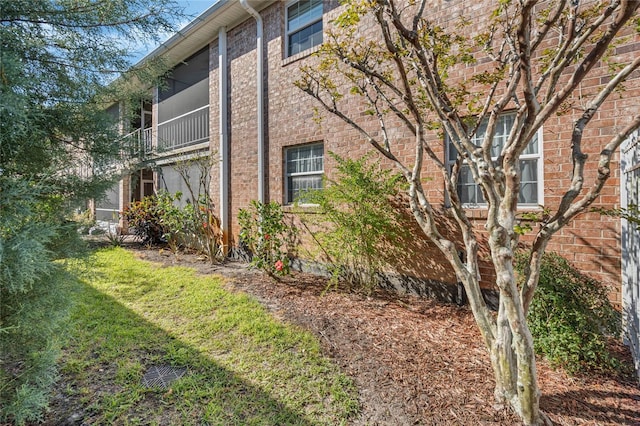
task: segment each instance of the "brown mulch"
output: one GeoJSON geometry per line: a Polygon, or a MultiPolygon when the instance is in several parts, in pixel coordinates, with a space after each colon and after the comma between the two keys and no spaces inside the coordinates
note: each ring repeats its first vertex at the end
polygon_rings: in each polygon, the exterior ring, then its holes
{"type": "MultiPolygon", "coordinates": [[[[205,274],[213,273],[225,277],[228,288],[252,294],[277,317],[307,329],[319,337],[327,354],[353,379],[358,389],[362,412],[351,424],[355,425],[520,424],[507,407],[496,405],[493,396],[493,376],[488,357],[469,309],[422,298],[385,293],[372,296],[326,290],[326,281],[320,277],[301,273],[279,280],[274,279],[239,262],[228,262],[223,265],[212,265],[191,254],[174,255],[166,251],[131,247],[140,258],[169,265],[190,266],[205,274]]],[[[554,371],[543,361],[538,362],[539,381],[542,392],[541,407],[555,423],[562,425],[597,425],[640,424],[640,387],[632,374],[626,377],[583,376],[571,377],[560,371],[554,371]]],[[[627,362],[632,362],[628,349],[618,342],[616,349],[627,362]]]]}

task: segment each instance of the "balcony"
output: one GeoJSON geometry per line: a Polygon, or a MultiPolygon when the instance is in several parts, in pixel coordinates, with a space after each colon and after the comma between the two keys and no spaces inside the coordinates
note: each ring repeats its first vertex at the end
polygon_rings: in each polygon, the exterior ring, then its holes
{"type": "Polygon", "coordinates": [[[176,150],[203,143],[209,141],[209,105],[206,105],[189,112],[170,119],[158,124],[157,138],[157,151],[160,153],[176,150]]]}
{"type": "Polygon", "coordinates": [[[123,135],[122,152],[122,157],[129,159],[141,159],[149,155],[153,151],[152,136],[152,128],[145,129],[138,129],[124,136],[123,135]]]}
{"type": "Polygon", "coordinates": [[[209,142],[209,105],[206,105],[170,119],[158,124],[156,133],[153,128],[137,129],[123,136],[122,141],[121,155],[122,159],[127,161],[132,160],[136,161],[147,160],[151,155],[158,156],[163,156],[176,151],[183,151],[190,148],[195,149],[201,149],[203,145],[209,142]]]}

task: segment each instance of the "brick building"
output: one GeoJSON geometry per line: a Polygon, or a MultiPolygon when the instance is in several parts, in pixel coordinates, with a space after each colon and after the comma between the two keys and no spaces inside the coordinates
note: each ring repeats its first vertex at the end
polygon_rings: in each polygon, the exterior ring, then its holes
{"type": "MultiPolygon", "coordinates": [[[[177,34],[152,52],[148,57],[163,56],[176,66],[163,88],[150,89],[149,100],[140,104],[140,118],[129,135],[142,154],[153,154],[154,166],[124,179],[97,211],[107,215],[160,188],[172,191],[182,190],[181,181],[172,165],[183,159],[209,157],[214,159],[206,189],[217,199],[222,226],[231,247],[238,241],[237,212],[255,199],[290,204],[301,189],[321,187],[323,174],[331,175],[332,163],[328,151],[355,158],[371,149],[354,130],[336,118],[328,117],[319,124],[314,120],[315,100],[301,92],[293,83],[299,76],[299,66],[318,63],[313,54],[341,7],[338,1],[306,0],[277,1],[269,0],[212,0],[212,6],[177,34]]],[[[624,220],[586,212],[552,239],[549,250],[559,252],[581,270],[611,286],[611,300],[625,310],[627,331],[637,356],[640,319],[638,256],[640,236],[635,228],[624,220]]],[[[523,177],[523,205],[535,210],[541,205],[552,207],[559,203],[562,189],[568,186],[571,172],[569,134],[574,117],[570,113],[550,119],[539,132],[535,149],[528,150],[524,159],[530,169],[523,177]]],[[[421,239],[412,242],[410,259],[399,260],[396,275],[407,278],[411,286],[451,288],[458,281],[435,247],[421,239]]],[[[638,136],[627,141],[596,206],[610,208],[638,204],[638,136]]],[[[637,72],[627,85],[624,96],[613,96],[601,109],[585,136],[585,140],[596,140],[613,134],[622,117],[636,114],[640,105],[640,79],[637,72]]],[[[487,16],[491,1],[472,2],[433,0],[428,11],[430,18],[451,24],[451,16],[487,16]]],[[[474,184],[463,182],[460,191],[469,205],[469,215],[479,223],[487,215],[474,184]]],[[[640,37],[634,35],[614,52],[623,60],[637,56],[640,49],[640,37]]],[[[586,91],[606,82],[606,65],[600,64],[600,69],[582,87],[586,91]]],[[[424,174],[433,178],[429,185],[429,194],[444,200],[443,184],[435,173],[431,176],[428,169],[424,174]]],[[[412,139],[398,134],[399,143],[407,146],[397,154],[409,158],[413,153],[412,139]]],[[[446,161],[446,142],[433,133],[432,140],[440,143],[439,155],[446,161]]],[[[197,182],[200,172],[194,168],[190,176],[197,182]]],[[[508,132],[509,117],[503,119],[504,132],[508,132]]],[[[348,106],[357,112],[361,106],[354,102],[348,106]]],[[[465,69],[456,70],[463,79],[465,69]]],[[[489,262],[485,274],[491,276],[489,262]]]]}

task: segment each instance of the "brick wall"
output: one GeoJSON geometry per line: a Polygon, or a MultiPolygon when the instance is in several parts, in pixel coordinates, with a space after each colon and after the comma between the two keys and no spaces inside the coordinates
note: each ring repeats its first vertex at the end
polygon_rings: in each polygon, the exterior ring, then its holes
{"type": "MultiPolygon", "coordinates": [[[[342,156],[358,157],[371,149],[356,132],[337,118],[327,117],[319,124],[314,121],[315,102],[292,84],[299,76],[299,66],[316,64],[317,59],[306,52],[292,58],[284,58],[284,3],[278,2],[261,11],[265,26],[266,128],[268,199],[284,202],[284,149],[289,146],[322,141],[326,152],[332,151],[342,156]]],[[[231,234],[238,235],[236,217],[238,209],[248,206],[250,200],[257,198],[257,150],[255,60],[255,22],[252,18],[228,31],[230,110],[230,207],[232,218],[231,234]]],[[[580,269],[612,286],[612,300],[620,304],[620,220],[588,212],[572,223],[553,239],[549,249],[561,253],[580,269]]],[[[565,115],[554,117],[543,128],[544,183],[545,189],[544,204],[552,209],[557,206],[571,175],[570,150],[570,124],[579,112],[569,109],[565,115]]],[[[640,78],[636,77],[627,84],[625,93],[613,96],[595,118],[585,134],[583,150],[595,159],[602,141],[611,136],[631,113],[636,113],[640,96],[640,78]]],[[[432,244],[419,237],[420,231],[415,229],[415,237],[409,258],[398,261],[399,272],[428,279],[454,283],[455,276],[432,244]]],[[[447,25],[453,24],[459,14],[474,20],[486,18],[490,10],[489,2],[443,2],[434,0],[428,9],[432,19],[447,25]]],[[[217,66],[217,39],[211,45],[211,126],[212,144],[217,150],[217,66]]],[[[597,207],[616,208],[619,202],[619,165],[614,162],[610,181],[603,191],[597,207]]],[[[397,141],[397,156],[410,162],[414,153],[412,139],[402,129],[391,126],[397,141]]],[[[443,182],[434,168],[426,164],[424,177],[429,177],[428,195],[442,201],[444,192],[443,182]]],[[[628,43],[617,48],[617,59],[626,60],[638,54],[640,39],[635,35],[628,43]]],[[[606,81],[606,66],[600,64],[596,74],[582,85],[581,89],[585,94],[606,81]]],[[[337,1],[325,2],[324,27],[341,10],[337,1]]],[[[345,110],[363,117],[362,106],[357,100],[347,99],[344,104],[345,110]]],[[[435,151],[444,158],[444,142],[434,133],[429,139],[435,151]]],[[[490,286],[491,266],[486,250],[483,254],[485,284],[490,286]]],[[[479,210],[470,214],[481,228],[484,213],[479,210]]],[[[376,37],[377,28],[370,23],[363,30],[370,37],[376,37]]],[[[472,67],[476,71],[492,66],[486,61],[481,61],[472,67]]],[[[331,176],[332,160],[325,155],[325,172],[331,176]]],[[[463,78],[470,70],[460,66],[453,74],[463,78]]],[[[214,170],[212,191],[217,191],[218,173],[214,170]]],[[[375,129],[375,120],[363,121],[363,126],[375,129]]],[[[595,175],[595,167],[589,166],[586,175],[587,179],[595,175]]],[[[581,99],[573,99],[574,105],[580,105],[581,99]]],[[[442,220],[445,224],[448,220],[443,214],[442,220]]]]}

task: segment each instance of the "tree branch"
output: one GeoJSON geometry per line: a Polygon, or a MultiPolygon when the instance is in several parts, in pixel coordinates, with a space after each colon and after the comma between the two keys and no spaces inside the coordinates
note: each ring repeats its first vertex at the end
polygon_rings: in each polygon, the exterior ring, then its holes
{"type": "MultiPolygon", "coordinates": [[[[624,27],[627,23],[634,15],[636,11],[640,6],[640,2],[632,0],[622,0],[620,3],[620,10],[601,37],[595,42],[592,50],[575,66],[575,70],[565,85],[552,96],[537,116],[534,124],[528,138],[530,139],[537,130],[559,107],[573,92],[578,85],[597,63],[602,57],[607,50],[613,39],[620,29],[624,27]]],[[[602,17],[597,20],[598,25],[595,23],[582,35],[580,45],[587,40],[587,36],[593,33],[604,20],[606,15],[613,12],[608,10],[616,3],[614,1],[602,17]]]]}

